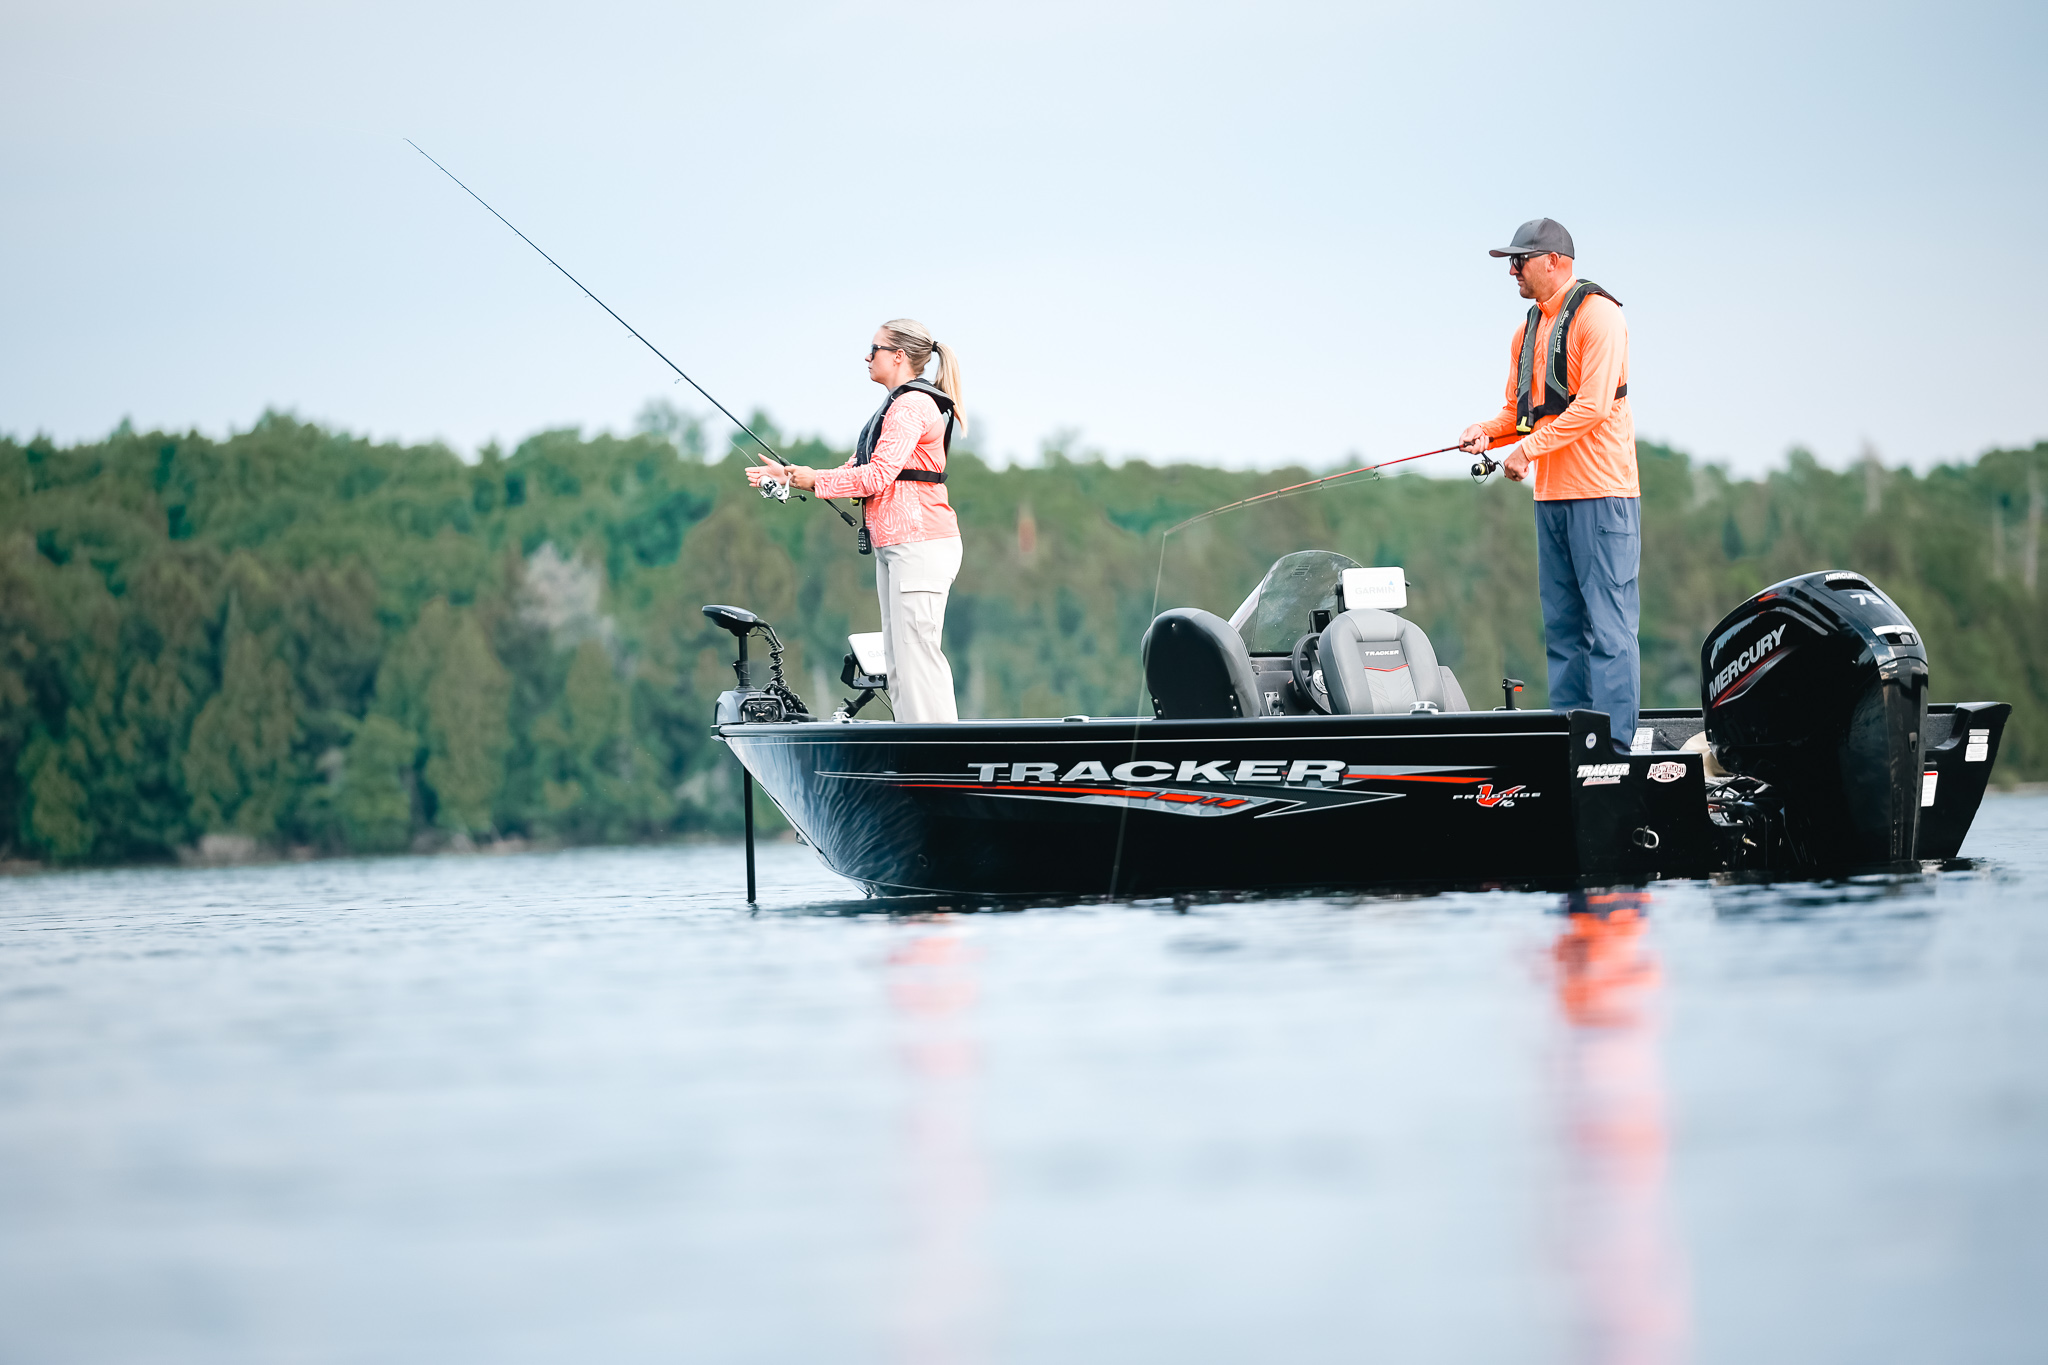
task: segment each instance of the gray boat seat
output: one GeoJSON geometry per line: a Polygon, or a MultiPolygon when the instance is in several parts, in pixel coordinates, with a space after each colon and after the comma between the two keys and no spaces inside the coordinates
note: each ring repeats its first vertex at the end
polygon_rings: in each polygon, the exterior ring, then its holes
{"type": "Polygon", "coordinates": [[[1193,608],[1179,608],[1160,613],[1144,636],[1141,647],[1148,687],[1153,697],[1155,717],[1162,719],[1196,719],[1262,715],[1255,671],[1246,644],[1229,622],[1210,612],[1193,608]]]}
{"type": "Polygon", "coordinates": [[[1413,622],[1385,611],[1364,608],[1347,611],[1333,620],[1318,641],[1320,666],[1333,714],[1407,714],[1421,701],[1445,711],[1470,710],[1454,674],[1439,663],[1427,635],[1413,622]]]}

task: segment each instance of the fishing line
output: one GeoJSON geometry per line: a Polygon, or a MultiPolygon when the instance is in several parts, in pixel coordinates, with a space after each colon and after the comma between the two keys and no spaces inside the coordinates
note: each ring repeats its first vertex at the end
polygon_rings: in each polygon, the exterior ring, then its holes
{"type": "MultiPolygon", "coordinates": [[[[749,437],[779,465],[787,464],[783,457],[647,339],[543,249],[410,138],[406,138],[407,143],[530,246],[662,361],[749,437]]],[[[850,525],[858,524],[852,516],[829,499],[819,499],[834,510],[850,525]]]]}
{"type": "MultiPolygon", "coordinates": [[[[1130,811],[1130,802],[1127,797],[1122,807],[1108,893],[1113,897],[1120,872],[1125,839],[1125,831],[1130,811]]],[[[1133,710],[1138,713],[1133,726],[1131,749],[1127,762],[1134,762],[1139,742],[1146,686],[1142,657],[1139,684],[1133,710]]],[[[1162,533],[1158,565],[1155,575],[1155,590],[1148,619],[1156,622],[1158,602],[1163,581],[1163,570],[1168,540],[1173,531],[1169,530],[1162,533]]]]}

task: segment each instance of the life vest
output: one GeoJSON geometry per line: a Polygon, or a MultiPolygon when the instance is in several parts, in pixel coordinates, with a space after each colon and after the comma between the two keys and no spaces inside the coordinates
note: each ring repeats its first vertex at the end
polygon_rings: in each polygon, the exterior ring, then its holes
{"type": "MultiPolygon", "coordinates": [[[[1568,390],[1566,345],[1571,322],[1585,298],[1596,293],[1620,306],[1620,301],[1598,284],[1583,280],[1573,283],[1550,334],[1545,371],[1545,403],[1531,407],[1537,338],[1542,315],[1541,304],[1531,306],[1525,328],[1517,381],[1517,433],[1531,432],[1534,417],[1561,415],[1578,396],[1568,390]]],[[[1627,382],[1616,388],[1615,399],[1628,395],[1627,382]]]]}
{"type": "MultiPolygon", "coordinates": [[[[858,466],[870,463],[886,416],[896,399],[907,391],[915,390],[932,398],[946,416],[942,452],[949,453],[954,424],[954,400],[935,385],[921,379],[913,379],[889,392],[883,403],[863,429],[856,443],[854,464],[858,466]]],[[[946,472],[904,468],[898,472],[895,481],[946,484],[946,472]]],[[[863,506],[863,520],[858,530],[857,547],[861,555],[872,554],[872,545],[869,529],[865,522],[864,499],[858,499],[863,506]]]]}
{"type": "MultiPolygon", "coordinates": [[[[914,390],[933,399],[946,418],[942,450],[949,453],[954,424],[954,400],[938,387],[922,379],[914,379],[888,392],[884,402],[863,429],[856,444],[854,462],[856,466],[870,463],[886,416],[896,399],[906,392],[914,390]]],[[[945,471],[916,470],[905,468],[898,473],[895,480],[939,484],[946,483],[945,471]]]]}

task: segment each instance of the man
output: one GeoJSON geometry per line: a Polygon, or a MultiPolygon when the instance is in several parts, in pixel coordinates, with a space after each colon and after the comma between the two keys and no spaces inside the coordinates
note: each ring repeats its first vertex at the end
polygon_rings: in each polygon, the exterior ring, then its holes
{"type": "Polygon", "coordinates": [[[1502,466],[1509,480],[1522,481],[1534,469],[1540,594],[1544,613],[1550,707],[1556,711],[1591,708],[1608,714],[1617,751],[1630,749],[1640,709],[1639,623],[1640,495],[1628,385],[1628,335],[1619,302],[1596,284],[1574,278],[1575,248],[1567,230],[1545,217],[1523,224],[1509,246],[1488,253],[1506,259],[1522,296],[1535,302],[1513,339],[1505,405],[1494,417],[1464,429],[1459,446],[1472,454],[1520,438],[1502,466]]]}

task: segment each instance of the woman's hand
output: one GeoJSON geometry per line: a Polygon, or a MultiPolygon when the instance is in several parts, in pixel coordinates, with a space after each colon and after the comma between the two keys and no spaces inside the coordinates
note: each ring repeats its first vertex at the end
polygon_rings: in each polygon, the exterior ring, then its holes
{"type": "Polygon", "coordinates": [[[764,478],[771,476],[798,489],[809,490],[815,488],[815,471],[812,467],[797,465],[780,465],[771,462],[748,467],[745,472],[751,486],[758,487],[764,478]]]}

